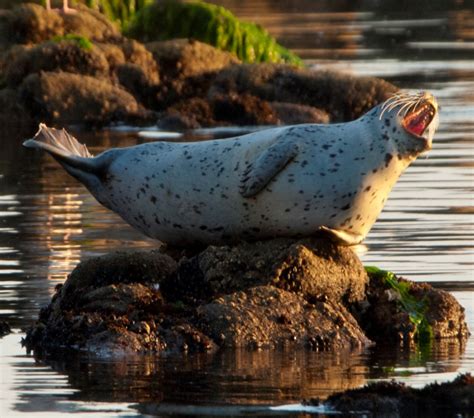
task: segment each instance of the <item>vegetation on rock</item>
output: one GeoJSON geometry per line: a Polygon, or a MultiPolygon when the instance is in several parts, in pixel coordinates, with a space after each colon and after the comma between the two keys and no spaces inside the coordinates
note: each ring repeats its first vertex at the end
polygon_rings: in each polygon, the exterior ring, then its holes
{"type": "Polygon", "coordinates": [[[297,56],[277,43],[273,37],[259,25],[238,20],[230,11],[220,6],[210,4],[200,1],[185,2],[165,0],[147,6],[141,9],[131,21],[126,30],[127,35],[143,41],[165,40],[175,38],[193,38],[212,45],[222,50],[233,52],[244,62],[264,62],[287,63],[301,66],[302,62],[297,56]]]}
{"type": "Polygon", "coordinates": [[[373,266],[366,266],[365,269],[370,277],[380,280],[393,291],[401,309],[405,311],[408,315],[415,328],[415,336],[418,340],[418,342],[422,343],[431,341],[433,337],[433,330],[426,317],[426,312],[428,308],[427,302],[425,299],[419,300],[410,293],[411,283],[406,281],[399,280],[394,273],[377,268],[373,266]]]}
{"type": "Polygon", "coordinates": [[[75,34],[70,33],[63,36],[56,36],[52,38],[52,41],[55,42],[68,41],[76,43],[79,47],[85,50],[91,50],[93,46],[93,44],[87,37],[75,34]]]}
{"type": "Polygon", "coordinates": [[[89,7],[101,10],[110,20],[119,22],[122,28],[125,28],[136,14],[139,11],[152,2],[152,0],[85,0],[85,4],[89,7]]]}

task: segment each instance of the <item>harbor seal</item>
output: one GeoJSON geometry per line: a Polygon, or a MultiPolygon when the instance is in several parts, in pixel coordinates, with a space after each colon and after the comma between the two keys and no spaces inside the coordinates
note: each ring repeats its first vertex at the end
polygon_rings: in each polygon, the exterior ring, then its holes
{"type": "Polygon", "coordinates": [[[431,148],[433,135],[438,125],[438,104],[431,94],[423,92],[416,94],[398,94],[353,122],[328,125],[306,124],[273,128],[227,139],[182,143],[154,142],[126,148],[111,149],[93,157],[86,148],[64,130],[60,131],[42,125],[34,138],[23,142],[26,147],[40,148],[48,152],[73,176],[83,183],[101,204],[117,213],[127,222],[148,236],[173,245],[198,244],[218,244],[278,237],[308,236],[322,230],[341,243],[348,245],[358,244],[364,239],[380,213],[390,191],[405,168],[421,153],[431,148]]]}

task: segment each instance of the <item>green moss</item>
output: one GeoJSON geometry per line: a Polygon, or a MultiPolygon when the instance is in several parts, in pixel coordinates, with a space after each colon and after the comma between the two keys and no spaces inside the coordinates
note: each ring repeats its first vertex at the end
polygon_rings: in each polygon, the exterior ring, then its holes
{"type": "Polygon", "coordinates": [[[428,308],[426,299],[420,300],[416,299],[410,292],[411,284],[407,282],[398,280],[396,276],[391,272],[379,269],[379,268],[371,266],[366,266],[365,268],[369,276],[372,278],[383,281],[383,283],[399,294],[398,301],[400,306],[409,316],[410,321],[415,325],[415,336],[420,345],[425,345],[431,341],[433,337],[433,333],[431,325],[427,322],[426,313],[428,308]]]}
{"type": "Polygon", "coordinates": [[[63,36],[56,36],[51,39],[54,42],[58,42],[67,41],[76,43],[80,48],[87,50],[91,50],[93,46],[93,44],[91,40],[90,40],[86,37],[80,35],[74,34],[67,34],[63,36]]]}
{"type": "Polygon", "coordinates": [[[137,13],[126,29],[126,34],[141,41],[164,40],[176,38],[192,38],[212,45],[220,49],[234,53],[244,62],[263,62],[288,63],[301,66],[302,62],[300,58],[287,49],[277,43],[275,39],[263,28],[253,23],[241,22],[228,10],[223,7],[199,1],[185,2],[165,0],[156,3],[150,4],[137,13]]]}

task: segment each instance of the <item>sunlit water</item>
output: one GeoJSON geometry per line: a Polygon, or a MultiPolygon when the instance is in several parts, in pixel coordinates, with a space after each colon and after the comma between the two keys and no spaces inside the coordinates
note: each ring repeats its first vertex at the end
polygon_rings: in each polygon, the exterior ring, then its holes
{"type": "MultiPolygon", "coordinates": [[[[40,362],[26,355],[20,346],[21,330],[36,319],[39,308],[48,302],[57,284],[62,282],[80,260],[116,249],[150,248],[157,245],[130,228],[116,216],[96,203],[85,189],[68,176],[48,156],[22,149],[20,137],[0,135],[0,318],[7,319],[17,332],[0,340],[0,416],[58,416],[71,412],[93,416],[135,416],[148,413],[164,416],[173,412],[184,414],[264,414],[251,406],[294,404],[305,398],[324,397],[337,390],[360,386],[371,379],[394,378],[418,386],[437,380],[450,380],[460,372],[474,370],[474,338],[464,347],[454,344],[438,344],[430,351],[414,352],[377,348],[353,353],[275,352],[230,352],[181,356],[139,357],[106,362],[78,356],[40,362]],[[197,404],[201,409],[188,409],[197,404]]],[[[474,177],[474,13],[461,6],[445,11],[392,11],[365,7],[353,12],[340,1],[323,13],[310,1],[274,2],[271,11],[266,1],[224,1],[244,18],[258,20],[287,45],[295,49],[314,67],[336,69],[356,74],[381,76],[405,88],[426,89],[435,94],[441,106],[441,123],[431,151],[412,165],[398,182],[380,218],[358,251],[364,263],[388,269],[414,280],[427,281],[452,292],[465,308],[470,329],[474,330],[474,275],[473,271],[474,177]]],[[[136,133],[103,132],[95,134],[75,132],[95,152],[114,146],[124,146],[144,142],[136,133]]]]}

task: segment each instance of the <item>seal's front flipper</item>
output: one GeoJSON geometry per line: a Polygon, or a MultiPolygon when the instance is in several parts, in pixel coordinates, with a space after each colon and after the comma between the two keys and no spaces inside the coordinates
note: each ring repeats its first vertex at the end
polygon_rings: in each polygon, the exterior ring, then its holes
{"type": "Polygon", "coordinates": [[[263,190],[267,184],[298,154],[298,146],[293,142],[281,140],[275,143],[266,150],[252,163],[248,167],[243,173],[240,184],[240,192],[243,197],[253,197],[263,190]]]}
{"type": "Polygon", "coordinates": [[[349,246],[356,245],[360,244],[363,240],[364,236],[360,234],[356,234],[348,231],[332,229],[324,226],[320,226],[319,230],[329,235],[330,238],[337,243],[342,245],[349,246]]]}

